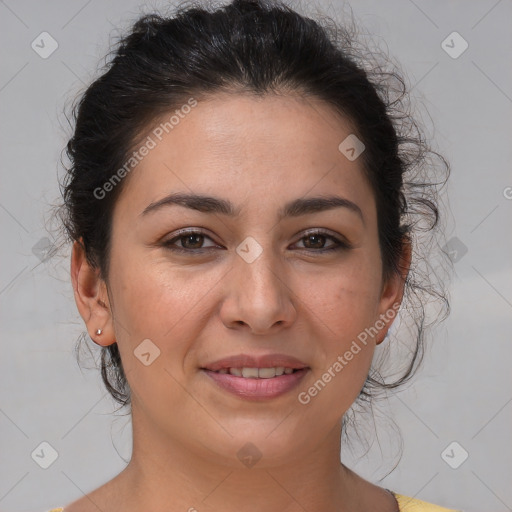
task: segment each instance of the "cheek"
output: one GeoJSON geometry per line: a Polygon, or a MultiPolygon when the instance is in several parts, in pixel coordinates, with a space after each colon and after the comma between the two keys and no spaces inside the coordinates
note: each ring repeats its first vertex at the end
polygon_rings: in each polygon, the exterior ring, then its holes
{"type": "Polygon", "coordinates": [[[307,385],[300,390],[299,403],[307,407],[312,415],[323,415],[326,422],[334,424],[350,407],[358,397],[368,375],[374,353],[375,343],[372,339],[370,327],[375,323],[375,313],[378,299],[377,284],[365,275],[355,272],[349,275],[343,274],[323,280],[323,288],[315,293],[309,293],[307,297],[307,308],[313,313],[311,317],[317,326],[318,332],[316,337],[318,364],[313,371],[307,385]]]}
{"type": "Polygon", "coordinates": [[[329,368],[336,374],[336,383],[330,387],[352,391],[358,391],[363,384],[372,360],[375,344],[372,338],[375,332],[372,328],[378,318],[377,313],[379,304],[380,276],[370,270],[374,263],[363,254],[359,254],[351,262],[321,279],[316,279],[315,283],[306,281],[301,295],[306,305],[305,311],[309,310],[320,331],[317,338],[319,350],[322,354],[318,377],[329,368]],[[339,364],[334,368],[332,367],[341,358],[342,371],[339,364]]]}
{"type": "Polygon", "coordinates": [[[336,282],[331,285],[331,293],[332,301],[329,307],[320,307],[321,301],[314,307],[318,307],[318,317],[322,319],[323,324],[328,328],[323,330],[325,335],[322,349],[326,356],[325,366],[329,367],[340,356],[347,354],[347,361],[350,361],[350,370],[357,372],[358,367],[363,374],[370,365],[374,347],[374,341],[372,340],[370,327],[375,323],[376,300],[372,289],[362,290],[358,287],[352,287],[347,283],[341,280],[336,287],[336,282]]]}
{"type": "Polygon", "coordinates": [[[209,302],[207,296],[219,283],[220,272],[198,272],[171,266],[170,264],[162,265],[160,261],[147,258],[139,258],[131,256],[123,258],[122,263],[112,269],[110,283],[114,298],[116,330],[121,352],[128,354],[126,366],[133,364],[133,357],[129,357],[142,341],[148,339],[157,346],[163,356],[168,356],[156,360],[154,364],[166,360],[166,367],[177,367],[182,365],[186,353],[194,339],[199,336],[207,317],[206,306],[209,302]]]}
{"type": "Polygon", "coordinates": [[[379,264],[366,254],[360,251],[335,270],[331,270],[330,272],[314,282],[308,280],[308,285],[304,287],[304,297],[319,316],[324,319],[327,325],[344,338],[355,336],[375,321],[377,311],[379,307],[380,273],[375,271],[379,264]]]}
{"type": "MultiPolygon", "coordinates": [[[[126,257],[117,270],[111,273],[111,286],[115,301],[115,331],[123,366],[134,400],[144,407],[149,407],[153,414],[162,415],[161,420],[166,421],[166,408],[160,412],[162,397],[176,409],[185,410],[190,404],[190,397],[183,392],[184,372],[183,365],[193,340],[199,336],[203,325],[199,319],[202,295],[196,288],[193,280],[185,279],[178,270],[164,272],[150,261],[137,261],[126,257]]],[[[203,289],[209,284],[202,279],[203,289]]]]}

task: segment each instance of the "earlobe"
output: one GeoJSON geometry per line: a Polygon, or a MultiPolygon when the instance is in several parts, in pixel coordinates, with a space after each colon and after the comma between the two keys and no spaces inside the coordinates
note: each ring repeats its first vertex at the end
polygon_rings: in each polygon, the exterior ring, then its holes
{"type": "Polygon", "coordinates": [[[74,295],[78,310],[86,325],[89,335],[94,342],[101,346],[107,346],[115,343],[115,334],[113,328],[112,316],[105,281],[101,278],[99,268],[91,266],[87,260],[82,240],[74,242],[72,249],[71,262],[71,278],[74,291],[74,295]]]}

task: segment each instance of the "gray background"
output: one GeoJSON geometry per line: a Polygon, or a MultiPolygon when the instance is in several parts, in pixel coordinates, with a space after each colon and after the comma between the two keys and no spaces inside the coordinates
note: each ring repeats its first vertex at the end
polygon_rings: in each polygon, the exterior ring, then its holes
{"type": "MultiPolygon", "coordinates": [[[[404,452],[398,468],[378,483],[401,493],[470,512],[512,510],[512,461],[511,435],[512,411],[511,360],[512,294],[510,217],[512,208],[512,176],[510,172],[512,123],[512,2],[508,0],[457,1],[367,0],[350,3],[357,20],[400,62],[418,100],[431,115],[437,146],[452,164],[452,177],[448,194],[451,212],[446,239],[457,237],[468,250],[457,262],[451,288],[452,316],[436,330],[422,370],[408,388],[390,397],[380,408],[395,420],[404,439],[404,452]],[[455,30],[470,44],[456,60],[445,52],[440,43],[455,30]],[[464,448],[470,456],[455,470],[440,455],[454,441],[459,444],[448,451],[452,465],[460,462],[464,448]]],[[[1,58],[0,93],[2,156],[1,163],[0,220],[2,228],[0,279],[1,350],[0,429],[0,510],[41,512],[53,506],[62,506],[102,484],[122,470],[130,455],[130,418],[119,413],[113,415],[114,405],[105,392],[98,371],[78,368],[72,348],[84,327],[76,310],[69,280],[67,255],[44,258],[45,221],[51,204],[58,198],[57,176],[60,154],[69,133],[62,109],[95,74],[96,65],[105,54],[113,27],[123,28],[138,15],[164,3],[145,4],[137,1],[0,1],[1,58]],[[60,46],[49,58],[43,59],[30,46],[43,30],[49,32],[60,46]],[[47,469],[42,469],[30,455],[46,440],[58,452],[58,459],[47,469]]],[[[398,439],[384,416],[377,411],[378,437],[365,457],[363,449],[343,454],[343,460],[363,476],[376,482],[387,474],[397,461],[398,439]]],[[[341,18],[345,3],[324,1],[317,4],[326,13],[341,18]]],[[[93,357],[84,366],[94,367],[93,357]]]]}

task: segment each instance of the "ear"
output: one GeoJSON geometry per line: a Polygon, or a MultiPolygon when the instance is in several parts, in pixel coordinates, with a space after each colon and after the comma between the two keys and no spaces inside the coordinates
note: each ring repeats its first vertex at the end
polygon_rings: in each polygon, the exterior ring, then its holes
{"type": "Polygon", "coordinates": [[[391,276],[383,284],[379,307],[379,320],[375,323],[379,331],[375,338],[377,345],[382,343],[398,312],[404,293],[406,279],[408,275],[410,267],[412,255],[412,246],[411,241],[408,235],[404,235],[404,241],[402,251],[399,260],[399,272],[395,273],[391,276]]]}
{"type": "Polygon", "coordinates": [[[97,344],[103,346],[107,346],[116,342],[113,327],[112,316],[105,282],[100,276],[99,268],[92,267],[87,261],[83,244],[82,239],[75,241],[72,248],[71,263],[71,278],[74,291],[74,295],[78,310],[86,325],[90,337],[97,344]],[[101,329],[102,334],[96,334],[97,329],[101,329]]]}

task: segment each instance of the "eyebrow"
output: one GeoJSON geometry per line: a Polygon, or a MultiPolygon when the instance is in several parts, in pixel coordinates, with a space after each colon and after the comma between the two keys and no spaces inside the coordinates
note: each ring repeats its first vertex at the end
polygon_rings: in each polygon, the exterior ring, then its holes
{"type": "MultiPolygon", "coordinates": [[[[230,217],[236,217],[240,215],[241,207],[236,208],[230,201],[216,197],[198,194],[178,193],[172,193],[167,196],[159,200],[148,205],[141,214],[142,217],[161,208],[176,205],[191,209],[205,213],[222,214],[230,217]]],[[[350,210],[358,215],[364,223],[364,217],[361,208],[355,203],[345,198],[335,195],[324,196],[305,198],[299,198],[285,204],[278,212],[278,221],[288,217],[298,217],[303,215],[325,211],[337,208],[345,208],[350,210]]]]}

